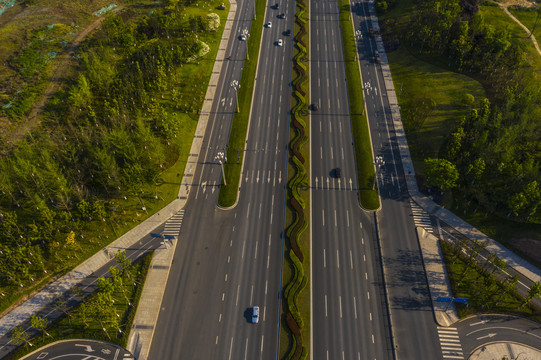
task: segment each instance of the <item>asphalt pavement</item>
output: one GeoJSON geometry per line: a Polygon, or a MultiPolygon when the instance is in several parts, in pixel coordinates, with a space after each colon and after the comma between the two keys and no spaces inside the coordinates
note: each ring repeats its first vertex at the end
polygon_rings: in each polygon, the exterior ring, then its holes
{"type": "Polygon", "coordinates": [[[310,85],[311,103],[319,105],[317,111],[312,110],[310,123],[311,233],[311,278],[318,281],[311,281],[312,307],[312,348],[311,355],[313,359],[392,359],[392,346],[377,237],[373,216],[359,208],[354,153],[340,25],[338,2],[312,1],[310,5],[310,85]]]}

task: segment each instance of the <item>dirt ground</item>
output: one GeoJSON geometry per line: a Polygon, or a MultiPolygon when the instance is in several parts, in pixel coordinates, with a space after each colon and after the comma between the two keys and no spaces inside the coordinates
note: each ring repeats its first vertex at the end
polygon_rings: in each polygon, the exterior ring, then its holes
{"type": "Polygon", "coordinates": [[[535,6],[534,2],[526,0],[497,0],[496,2],[503,5],[508,7],[511,6],[516,5],[526,7],[533,7],[535,6]]]}

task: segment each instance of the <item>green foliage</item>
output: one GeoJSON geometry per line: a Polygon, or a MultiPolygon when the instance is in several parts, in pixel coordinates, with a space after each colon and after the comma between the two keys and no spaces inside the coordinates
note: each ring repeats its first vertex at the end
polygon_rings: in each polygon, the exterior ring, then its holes
{"type": "MultiPolygon", "coordinates": [[[[44,113],[44,131],[34,132],[0,158],[0,264],[5,270],[0,277],[1,300],[1,306],[6,307],[19,296],[38,287],[50,277],[65,273],[103,245],[111,241],[110,236],[119,236],[146,216],[141,210],[151,206],[154,212],[160,201],[156,188],[167,182],[167,199],[178,193],[179,178],[183,165],[175,165],[174,173],[163,180],[164,170],[176,163],[180,153],[187,155],[195,127],[196,109],[200,108],[211,65],[187,64],[187,58],[199,52],[203,41],[212,45],[214,55],[221,35],[215,31],[198,34],[199,40],[188,30],[189,22],[182,14],[188,10],[183,6],[172,12],[158,7],[150,16],[147,9],[127,9],[120,18],[112,15],[78,48],[80,71],[77,78],[64,84],[44,113]]],[[[23,116],[36,99],[22,90],[8,112],[14,116],[23,116]]],[[[57,25],[47,30],[47,36],[67,29],[57,25]]],[[[38,41],[46,42],[52,39],[44,37],[38,41]]]]}
{"type": "Polygon", "coordinates": [[[429,158],[425,160],[425,164],[426,184],[430,186],[436,186],[443,190],[448,190],[456,187],[459,176],[458,172],[455,166],[450,162],[444,159],[433,159],[429,158]]]}

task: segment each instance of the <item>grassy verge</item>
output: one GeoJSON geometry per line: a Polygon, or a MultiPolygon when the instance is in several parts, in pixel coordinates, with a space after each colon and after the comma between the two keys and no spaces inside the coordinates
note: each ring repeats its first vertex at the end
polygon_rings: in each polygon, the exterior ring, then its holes
{"type": "Polygon", "coordinates": [[[350,10],[349,1],[342,0],[340,10],[340,19],[343,48],[347,81],[349,105],[353,136],[355,155],[357,176],[359,187],[359,200],[361,204],[365,209],[374,210],[379,208],[379,199],[377,191],[372,189],[375,173],[373,163],[373,155],[368,124],[366,115],[364,111],[364,100],[361,76],[356,55],[356,42],[353,32],[352,21],[350,17],[350,10]]]}
{"type": "Polygon", "coordinates": [[[402,120],[407,133],[408,142],[415,168],[417,173],[423,174],[423,160],[428,157],[436,158],[445,139],[456,127],[456,121],[467,115],[472,104],[468,103],[467,93],[473,95],[476,100],[485,97],[485,92],[481,84],[468,76],[453,72],[421,60],[412,55],[406,47],[402,46],[398,50],[387,53],[392,75],[401,109],[402,120]],[[421,99],[428,99],[431,105],[430,112],[424,117],[415,109],[420,107],[421,99]]]}
{"type": "Polygon", "coordinates": [[[251,111],[252,96],[255,83],[255,78],[258,64],[259,52],[266,6],[266,2],[262,0],[256,0],[255,10],[257,19],[252,20],[250,30],[250,34],[248,42],[248,56],[250,60],[245,60],[240,83],[240,88],[237,99],[240,111],[234,116],[229,137],[227,159],[224,168],[227,186],[221,186],[218,198],[218,205],[225,207],[229,207],[234,205],[236,201],[240,181],[244,151],[238,151],[245,149],[245,143],[251,111]]]}
{"type": "MultiPolygon", "coordinates": [[[[537,16],[537,12],[535,8],[511,7],[509,7],[509,11],[524,25],[531,30],[534,26],[536,22],[537,16]]],[[[538,41],[541,41],[541,23],[538,23],[534,30],[533,34],[538,41]]]]}
{"type": "Polygon", "coordinates": [[[452,292],[454,297],[468,298],[470,300],[465,304],[456,304],[458,313],[461,318],[471,315],[484,312],[512,314],[528,318],[536,321],[541,322],[541,313],[530,307],[524,304],[524,300],[512,287],[505,283],[497,280],[492,271],[481,267],[480,265],[468,263],[467,259],[461,255],[457,256],[452,246],[444,242],[440,242],[451,284],[452,292]]]}
{"type": "Polygon", "coordinates": [[[89,309],[83,305],[93,300],[94,294],[81,305],[69,311],[63,319],[47,328],[48,337],[44,332],[41,336],[34,337],[31,341],[32,347],[26,344],[6,358],[6,360],[13,360],[18,359],[36,349],[56,341],[67,339],[82,339],[87,338],[100,340],[126,347],[129,334],[143,287],[144,282],[152,259],[152,253],[147,255],[135,264],[133,269],[136,276],[132,281],[126,281],[122,291],[119,287],[111,296],[115,300],[113,307],[120,321],[118,326],[104,326],[99,321],[99,316],[86,316],[82,314],[89,309]]]}

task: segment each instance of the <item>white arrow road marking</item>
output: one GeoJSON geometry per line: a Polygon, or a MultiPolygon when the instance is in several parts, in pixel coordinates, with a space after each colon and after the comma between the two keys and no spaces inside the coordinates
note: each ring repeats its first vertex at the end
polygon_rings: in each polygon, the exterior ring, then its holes
{"type": "Polygon", "coordinates": [[[352,190],[352,179],[350,178],[349,182],[350,186],[350,190],[352,190]]]}
{"type": "Polygon", "coordinates": [[[202,182],[201,186],[202,186],[203,193],[205,193],[206,189],[206,186],[207,182],[202,182]]]}
{"type": "Polygon", "coordinates": [[[223,106],[225,106],[225,100],[227,99],[223,98],[221,99],[222,105],[223,106]]]}
{"type": "Polygon", "coordinates": [[[488,322],[488,320],[484,320],[474,323],[470,324],[470,326],[482,325],[488,322]]]}
{"type": "Polygon", "coordinates": [[[282,180],[281,175],[281,170],[280,172],[279,179],[279,183],[281,183],[281,178],[282,180]]]}
{"type": "Polygon", "coordinates": [[[476,339],[479,340],[487,338],[491,338],[497,335],[496,333],[488,333],[490,334],[480,337],[476,339]]]}
{"type": "Polygon", "coordinates": [[[80,347],[84,347],[86,352],[92,352],[96,351],[92,349],[90,345],[76,344],[75,345],[75,346],[80,347]]]}
{"type": "Polygon", "coordinates": [[[318,187],[318,178],[317,177],[315,178],[316,190],[318,187]]]}
{"type": "Polygon", "coordinates": [[[256,180],[257,184],[259,181],[259,171],[258,169],[256,180]]]}
{"type": "Polygon", "coordinates": [[[329,190],[329,178],[327,178],[327,187],[329,190]]]}

